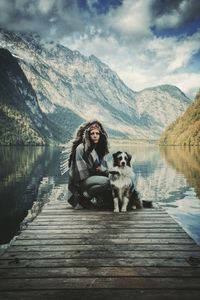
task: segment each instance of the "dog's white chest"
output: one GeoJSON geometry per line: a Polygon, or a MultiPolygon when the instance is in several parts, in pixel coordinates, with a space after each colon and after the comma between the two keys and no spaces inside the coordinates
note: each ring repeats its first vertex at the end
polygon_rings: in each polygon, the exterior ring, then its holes
{"type": "Polygon", "coordinates": [[[130,168],[128,167],[123,168],[115,167],[115,170],[119,172],[119,175],[113,178],[112,177],[110,178],[111,184],[112,186],[117,188],[118,189],[124,189],[124,190],[130,187],[131,187],[132,183],[131,176],[132,173],[130,168]]]}
{"type": "Polygon", "coordinates": [[[111,183],[119,189],[126,189],[131,186],[131,179],[126,177],[120,177],[120,178],[113,182],[111,183]]]}

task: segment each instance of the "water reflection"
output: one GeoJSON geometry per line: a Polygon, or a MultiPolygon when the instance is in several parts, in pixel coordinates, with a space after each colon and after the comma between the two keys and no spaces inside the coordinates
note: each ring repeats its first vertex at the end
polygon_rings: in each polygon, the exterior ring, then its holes
{"type": "Polygon", "coordinates": [[[200,149],[197,147],[161,147],[150,145],[136,145],[130,144],[126,145],[116,146],[112,147],[112,151],[120,150],[130,152],[133,156],[133,167],[137,177],[137,189],[140,195],[141,199],[156,202],[166,210],[169,214],[175,218],[188,233],[190,235],[200,244],[200,172],[200,149]]]}
{"type": "MultiPolygon", "coordinates": [[[[162,159],[159,152],[159,147],[155,146],[146,146],[128,145],[124,145],[119,149],[129,152],[133,157],[133,167],[135,172],[137,176],[137,190],[139,191],[140,195],[143,200],[150,200],[152,201],[169,203],[174,201],[175,198],[183,193],[187,190],[189,186],[185,178],[182,174],[177,174],[176,170],[168,165],[165,161],[165,159],[162,159]]],[[[115,151],[115,147],[111,150],[115,151]]]]}
{"type": "Polygon", "coordinates": [[[39,213],[41,208],[45,201],[47,201],[53,188],[55,187],[59,177],[59,149],[55,149],[43,147],[0,147],[0,229],[0,244],[7,244],[13,236],[20,230],[20,225],[22,220],[30,221],[39,213]]]}
{"type": "MultiPolygon", "coordinates": [[[[65,201],[67,185],[67,176],[61,176],[59,168],[60,148],[32,147],[0,147],[0,244],[5,244],[9,242],[26,223],[31,221],[39,212],[46,201],[60,200],[65,201]]],[[[199,148],[195,147],[161,147],[150,145],[134,145],[130,143],[129,145],[111,145],[111,153],[116,151],[121,150],[127,151],[133,155],[133,167],[137,177],[137,189],[142,200],[151,200],[157,202],[180,222],[183,227],[200,243],[200,226],[199,222],[200,214],[200,156],[199,148]]],[[[111,155],[110,153],[109,158],[111,161],[111,155]]]]}
{"type": "Polygon", "coordinates": [[[187,181],[189,185],[193,187],[199,199],[200,197],[200,148],[198,147],[182,147],[173,146],[169,147],[160,147],[160,152],[162,157],[164,157],[168,164],[173,168],[179,173],[183,174],[187,181]]]}
{"type": "Polygon", "coordinates": [[[197,242],[200,246],[200,147],[173,147],[161,147],[160,150],[161,155],[166,161],[168,165],[172,167],[176,170],[177,174],[182,174],[187,182],[188,188],[183,194],[179,195],[173,201],[175,207],[167,207],[167,210],[197,242]]]}

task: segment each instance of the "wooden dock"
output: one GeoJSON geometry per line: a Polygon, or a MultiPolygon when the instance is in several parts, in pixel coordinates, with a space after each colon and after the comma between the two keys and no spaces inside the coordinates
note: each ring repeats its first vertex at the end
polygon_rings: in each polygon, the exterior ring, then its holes
{"type": "Polygon", "coordinates": [[[14,241],[4,254],[0,258],[0,299],[19,299],[23,300],[32,299],[42,300],[49,299],[116,299],[147,299],[155,300],[200,299],[200,264],[194,259],[200,257],[200,248],[166,212],[160,208],[141,209],[132,212],[116,214],[110,211],[84,210],[72,210],[66,203],[55,201],[44,206],[42,211],[14,241]]]}

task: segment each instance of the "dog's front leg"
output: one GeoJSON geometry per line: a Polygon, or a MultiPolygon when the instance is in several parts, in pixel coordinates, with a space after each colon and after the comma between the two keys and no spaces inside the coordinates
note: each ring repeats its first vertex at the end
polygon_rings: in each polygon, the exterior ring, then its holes
{"type": "Polygon", "coordinates": [[[114,212],[119,212],[119,201],[117,197],[116,196],[113,200],[114,204],[114,212]]]}
{"type": "Polygon", "coordinates": [[[122,204],[122,208],[121,211],[124,212],[128,211],[127,210],[127,207],[129,200],[125,195],[123,198],[122,204]]]}
{"type": "Polygon", "coordinates": [[[114,207],[114,212],[119,212],[119,206],[118,191],[119,193],[118,188],[117,190],[116,188],[112,190],[113,201],[114,207]]]}

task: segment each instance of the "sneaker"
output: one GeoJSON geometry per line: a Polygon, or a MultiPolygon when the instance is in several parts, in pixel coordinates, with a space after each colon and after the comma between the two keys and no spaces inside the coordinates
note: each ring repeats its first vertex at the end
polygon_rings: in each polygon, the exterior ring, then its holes
{"type": "Polygon", "coordinates": [[[98,205],[98,200],[94,197],[89,201],[94,205],[98,205]]]}

